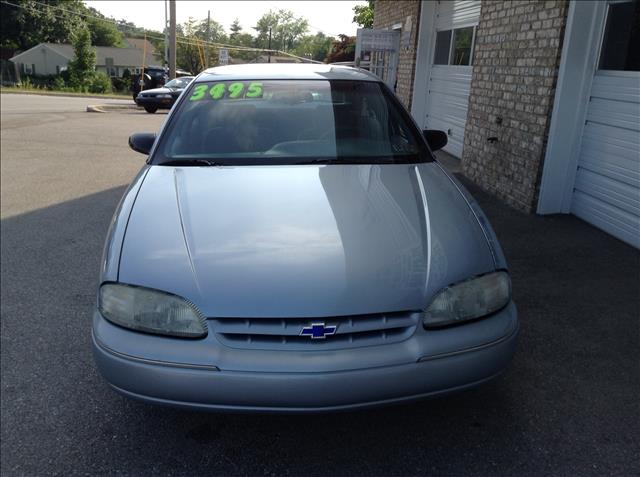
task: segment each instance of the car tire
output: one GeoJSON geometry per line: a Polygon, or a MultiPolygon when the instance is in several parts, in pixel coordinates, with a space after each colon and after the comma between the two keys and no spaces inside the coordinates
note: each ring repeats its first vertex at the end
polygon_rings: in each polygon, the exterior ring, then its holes
{"type": "Polygon", "coordinates": [[[145,109],[147,113],[151,113],[151,114],[155,113],[158,109],[158,107],[154,106],[145,106],[144,109],[145,109]]]}

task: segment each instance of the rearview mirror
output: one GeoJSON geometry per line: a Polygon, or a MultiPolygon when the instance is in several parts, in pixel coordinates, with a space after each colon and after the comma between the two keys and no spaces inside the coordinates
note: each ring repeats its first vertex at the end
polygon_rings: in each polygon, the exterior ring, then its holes
{"type": "Polygon", "coordinates": [[[443,131],[437,130],[424,130],[423,132],[424,136],[432,151],[436,151],[442,149],[447,144],[448,140],[447,134],[443,131]]]}
{"type": "Polygon", "coordinates": [[[128,142],[131,149],[138,152],[148,155],[154,144],[156,137],[156,133],[135,133],[130,136],[128,142]]]}

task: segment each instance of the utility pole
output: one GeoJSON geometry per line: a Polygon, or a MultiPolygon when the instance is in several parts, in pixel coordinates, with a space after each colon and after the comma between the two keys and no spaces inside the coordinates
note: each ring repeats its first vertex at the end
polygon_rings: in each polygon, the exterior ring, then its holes
{"type": "Polygon", "coordinates": [[[269,31],[269,37],[268,50],[269,48],[268,55],[268,63],[271,63],[271,49],[272,33],[272,29],[270,26],[269,31]]]}
{"type": "Polygon", "coordinates": [[[210,30],[210,10],[208,10],[207,22],[206,35],[206,40],[207,42],[205,46],[205,69],[208,68],[209,64],[209,52],[210,30]]]}
{"type": "Polygon", "coordinates": [[[170,79],[174,79],[176,76],[176,48],[177,44],[176,39],[176,0],[170,0],[170,48],[171,52],[170,57],[170,71],[169,73],[170,79]]]}
{"type": "Polygon", "coordinates": [[[164,66],[167,67],[169,63],[169,43],[168,32],[169,34],[168,25],[168,10],[167,0],[165,0],[165,14],[164,37],[164,66]]]}

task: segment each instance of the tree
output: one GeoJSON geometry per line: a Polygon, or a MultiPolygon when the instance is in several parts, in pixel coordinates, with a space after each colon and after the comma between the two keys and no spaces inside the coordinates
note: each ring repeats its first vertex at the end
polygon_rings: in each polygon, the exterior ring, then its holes
{"type": "Polygon", "coordinates": [[[95,50],[91,44],[91,36],[89,30],[84,26],[77,30],[73,38],[74,57],[69,63],[68,67],[70,84],[72,87],[81,89],[82,91],[86,91],[91,83],[95,74],[96,56],[95,50]]]}
{"type": "Polygon", "coordinates": [[[35,0],[24,0],[19,3],[20,7],[5,4],[1,4],[0,27],[0,45],[25,50],[43,42],[50,42],[59,43],[68,42],[71,38],[73,33],[84,24],[83,17],[76,14],[87,10],[81,0],[48,0],[46,6],[35,0]]]}
{"type": "MultiPolygon", "coordinates": [[[[107,21],[96,18],[87,17],[85,20],[91,34],[91,41],[94,46],[124,46],[124,37],[113,22],[113,20],[107,21]]],[[[90,15],[101,17],[103,16],[96,10],[92,8],[89,8],[90,15]]]]}
{"type": "Polygon", "coordinates": [[[43,42],[64,43],[70,43],[74,33],[84,25],[88,26],[92,36],[93,44],[103,46],[121,46],[122,36],[115,25],[111,23],[99,12],[92,8],[87,8],[81,0],[22,0],[17,7],[6,4],[1,4],[0,25],[0,45],[7,47],[25,50],[43,42]],[[86,15],[99,17],[99,19],[86,17],[86,15]]]}
{"type": "Polygon", "coordinates": [[[177,26],[176,30],[179,37],[188,37],[188,43],[182,41],[178,41],[176,47],[176,59],[177,67],[193,73],[199,73],[203,68],[201,57],[201,50],[197,44],[197,39],[195,35],[197,27],[197,22],[190,16],[187,21],[177,26]]]}
{"type": "Polygon", "coordinates": [[[242,28],[237,17],[233,22],[230,27],[231,34],[229,35],[229,39],[232,43],[236,41],[242,30],[242,28]]]}
{"type": "Polygon", "coordinates": [[[294,54],[298,56],[311,59],[317,61],[324,61],[326,58],[335,38],[324,35],[321,31],[315,35],[307,35],[302,37],[293,51],[294,54]]]}
{"type": "Polygon", "coordinates": [[[292,11],[281,9],[275,12],[271,10],[260,18],[254,28],[257,32],[257,44],[264,48],[268,48],[269,29],[271,29],[272,39],[271,48],[286,51],[294,48],[299,40],[308,30],[308,21],[302,17],[295,17],[292,11]]]}
{"type": "Polygon", "coordinates": [[[177,33],[179,37],[185,37],[178,40],[177,44],[176,61],[178,67],[194,73],[200,72],[207,66],[213,66],[217,64],[218,54],[218,49],[209,45],[209,58],[205,57],[207,49],[206,42],[227,43],[227,37],[222,25],[214,20],[210,21],[209,35],[207,37],[207,19],[198,21],[190,16],[187,21],[177,26],[177,33]]]}
{"type": "Polygon", "coordinates": [[[356,37],[350,37],[340,33],[339,39],[333,42],[331,49],[326,59],[327,63],[354,61],[355,57],[355,51],[356,37]]]}
{"type": "Polygon", "coordinates": [[[363,28],[373,28],[375,0],[368,0],[368,5],[357,5],[353,7],[354,16],[352,21],[358,25],[363,28]]]}

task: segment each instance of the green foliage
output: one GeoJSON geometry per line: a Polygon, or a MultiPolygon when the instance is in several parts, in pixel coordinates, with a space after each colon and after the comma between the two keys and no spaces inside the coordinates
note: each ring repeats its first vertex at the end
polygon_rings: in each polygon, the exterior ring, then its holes
{"type": "Polygon", "coordinates": [[[0,45],[3,46],[25,50],[43,42],[62,43],[70,43],[75,32],[87,24],[93,35],[94,44],[102,46],[120,46],[122,37],[113,24],[103,21],[87,18],[83,15],[91,15],[106,18],[95,10],[87,8],[81,0],[21,0],[18,7],[6,4],[0,4],[0,45]]]}
{"type": "Polygon", "coordinates": [[[73,40],[74,52],[75,56],[69,63],[68,67],[69,71],[69,82],[72,87],[78,88],[82,91],[86,91],[89,87],[93,79],[95,73],[96,53],[94,49],[91,45],[91,37],[87,28],[83,27],[78,30],[74,36],[73,40]]]}
{"type": "Polygon", "coordinates": [[[61,76],[56,76],[54,79],[53,84],[52,86],[54,90],[59,90],[61,91],[65,89],[66,85],[65,81],[64,80],[61,76]]]}
{"type": "Polygon", "coordinates": [[[353,7],[354,16],[352,21],[358,25],[363,28],[373,28],[375,0],[369,0],[367,5],[357,5],[353,7]]]}
{"type": "Polygon", "coordinates": [[[231,33],[229,36],[229,41],[232,42],[236,41],[242,30],[242,28],[237,17],[231,25],[230,28],[231,33]]]}
{"type": "Polygon", "coordinates": [[[186,70],[196,74],[203,70],[207,66],[216,66],[218,57],[218,49],[213,47],[209,46],[207,55],[207,48],[205,42],[227,43],[228,39],[223,26],[214,20],[210,20],[209,33],[207,37],[207,19],[198,21],[190,16],[187,21],[177,26],[177,33],[178,37],[184,37],[185,41],[177,41],[177,47],[176,62],[178,68],[186,70]]]}
{"type": "Polygon", "coordinates": [[[294,54],[298,56],[311,59],[317,61],[323,61],[326,59],[333,42],[335,38],[324,35],[321,31],[315,35],[307,35],[302,37],[292,52],[294,54]]]}
{"type": "Polygon", "coordinates": [[[90,80],[88,90],[92,93],[110,93],[112,90],[112,86],[110,78],[105,74],[101,72],[96,72],[90,80]]]}
{"type": "MultiPolygon", "coordinates": [[[[92,18],[86,18],[86,22],[91,35],[91,41],[94,46],[114,46],[121,47],[125,46],[124,41],[124,37],[114,24],[108,21],[100,20],[92,18]]],[[[95,9],[91,8],[92,14],[98,13],[95,9]]]]}
{"type": "Polygon", "coordinates": [[[356,37],[350,37],[341,33],[338,40],[334,41],[326,61],[329,63],[350,61],[354,61],[355,57],[355,51],[356,37]]]}
{"type": "Polygon", "coordinates": [[[43,6],[35,0],[24,0],[14,3],[20,3],[21,8],[5,4],[1,5],[2,13],[0,17],[0,45],[5,46],[12,46],[24,50],[32,47],[42,42],[66,42],[74,31],[84,23],[81,17],[72,13],[85,9],[84,5],[81,0],[49,0],[45,3],[55,7],[62,7],[69,12],[43,6]]]}
{"type": "Polygon", "coordinates": [[[272,36],[271,49],[275,49],[284,51],[288,51],[294,48],[301,37],[307,33],[308,29],[308,21],[302,17],[295,17],[292,11],[281,9],[277,11],[271,10],[265,14],[258,20],[257,25],[253,28],[257,33],[256,43],[263,48],[268,48],[269,40],[269,30],[271,27],[272,36]]]}
{"type": "Polygon", "coordinates": [[[111,77],[110,79],[111,83],[112,89],[119,92],[127,92],[130,90],[131,82],[130,78],[111,77]]]}
{"type": "Polygon", "coordinates": [[[24,76],[18,84],[19,89],[29,90],[33,90],[34,88],[30,77],[28,76],[24,76]]]}

